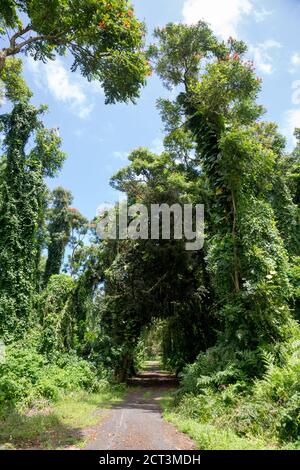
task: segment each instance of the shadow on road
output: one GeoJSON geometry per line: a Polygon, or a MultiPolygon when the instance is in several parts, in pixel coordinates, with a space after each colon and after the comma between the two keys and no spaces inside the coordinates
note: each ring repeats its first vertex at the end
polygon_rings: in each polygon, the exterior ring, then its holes
{"type": "Polygon", "coordinates": [[[150,387],[176,387],[178,384],[178,378],[173,374],[169,372],[165,371],[161,371],[159,366],[159,362],[155,361],[148,361],[143,368],[144,369],[134,377],[128,380],[128,384],[133,386],[150,387]]]}

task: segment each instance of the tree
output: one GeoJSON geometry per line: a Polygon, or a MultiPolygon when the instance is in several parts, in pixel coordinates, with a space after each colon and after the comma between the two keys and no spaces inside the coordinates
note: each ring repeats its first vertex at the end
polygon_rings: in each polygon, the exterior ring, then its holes
{"type": "Polygon", "coordinates": [[[78,209],[74,208],[69,208],[70,220],[71,229],[69,242],[70,252],[68,259],[67,267],[70,271],[70,275],[74,277],[77,275],[81,268],[82,261],[85,256],[85,251],[84,240],[88,232],[89,228],[89,223],[87,219],[80,213],[78,209]]]}
{"type": "Polygon", "coordinates": [[[300,127],[295,130],[295,136],[297,140],[296,147],[292,153],[289,159],[289,179],[292,193],[295,204],[300,205],[300,127]]]}
{"type": "Polygon", "coordinates": [[[144,32],[144,25],[138,21],[130,4],[127,0],[64,0],[59,2],[51,0],[3,0],[0,7],[0,33],[3,39],[8,36],[8,44],[0,50],[0,79],[6,72],[8,59],[23,53],[31,56],[36,60],[46,61],[54,59],[56,54],[63,55],[69,51],[73,58],[72,71],[79,69],[88,80],[99,80],[104,90],[107,103],[132,100],[138,97],[140,88],[145,82],[145,76],[149,73],[150,69],[142,51],[144,32]]]}
{"type": "Polygon", "coordinates": [[[53,203],[51,208],[48,211],[48,224],[47,228],[48,232],[48,247],[47,245],[48,253],[44,276],[44,283],[47,284],[51,276],[59,274],[64,258],[66,247],[69,242],[71,230],[71,221],[72,213],[70,213],[70,205],[73,199],[71,192],[61,187],[57,187],[52,193],[52,199],[53,203]]]}
{"type": "MultiPolygon", "coordinates": [[[[294,255],[291,260],[290,278],[293,289],[293,299],[292,303],[298,322],[300,318],[300,258],[299,254],[300,242],[300,229],[299,231],[300,223],[300,129],[295,129],[295,136],[297,140],[296,146],[293,152],[284,160],[283,171],[289,187],[290,188],[293,201],[297,208],[295,224],[295,228],[290,235],[288,235],[291,240],[291,255],[294,255]]],[[[287,232],[290,233],[289,226],[287,232]]],[[[287,215],[284,213],[283,217],[287,215]]]]}
{"type": "Polygon", "coordinates": [[[5,64],[0,72],[0,107],[5,99],[13,103],[24,102],[28,102],[32,95],[32,94],[22,77],[22,61],[14,57],[6,58],[5,64]]]}
{"type": "Polygon", "coordinates": [[[19,336],[25,330],[30,312],[36,280],[37,255],[40,250],[38,233],[40,217],[40,212],[44,206],[47,191],[44,181],[44,176],[53,177],[61,167],[66,155],[60,150],[61,141],[55,130],[47,130],[39,118],[44,109],[38,109],[25,103],[16,104],[11,113],[0,116],[0,122],[5,134],[4,145],[4,158],[5,164],[3,172],[2,191],[0,214],[0,334],[19,336]],[[30,147],[33,135],[35,143],[30,147]]]}
{"type": "MultiPolygon", "coordinates": [[[[285,338],[290,317],[288,302],[290,291],[288,280],[288,257],[276,223],[276,216],[266,194],[271,184],[270,178],[276,171],[276,153],[259,130],[258,120],[263,110],[255,101],[260,88],[260,79],[256,77],[252,63],[243,58],[246,49],[246,45],[230,38],[228,42],[217,43],[206,25],[200,22],[197,26],[172,25],[156,30],[157,45],[152,46],[150,50],[157,72],[169,89],[182,84],[184,91],[178,94],[173,106],[178,107],[185,118],[184,128],[191,132],[197,145],[196,152],[202,171],[206,177],[210,194],[210,225],[205,248],[206,254],[206,268],[210,276],[216,302],[216,312],[223,325],[219,335],[226,349],[258,351],[259,347],[285,338]],[[192,31],[196,41],[191,41],[192,31]]],[[[255,372],[260,363],[257,359],[255,372]]]]}
{"type": "Polygon", "coordinates": [[[54,275],[49,282],[46,288],[40,295],[38,309],[40,314],[42,330],[39,346],[39,351],[48,356],[50,360],[54,357],[62,352],[69,351],[73,348],[74,328],[74,323],[73,319],[69,314],[69,304],[71,296],[75,286],[75,282],[70,276],[64,275],[54,275]]]}

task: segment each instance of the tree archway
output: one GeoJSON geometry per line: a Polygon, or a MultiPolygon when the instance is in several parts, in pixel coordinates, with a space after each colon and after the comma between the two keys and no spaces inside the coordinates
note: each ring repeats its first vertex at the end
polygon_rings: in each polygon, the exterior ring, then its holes
{"type": "Polygon", "coordinates": [[[137,241],[127,240],[117,244],[118,248],[114,261],[105,272],[105,287],[104,310],[102,314],[102,323],[117,351],[114,364],[117,380],[124,381],[126,377],[134,373],[134,357],[137,346],[144,329],[152,325],[154,321],[161,320],[165,322],[164,352],[165,358],[177,373],[186,362],[192,362],[201,350],[205,350],[215,342],[214,327],[217,323],[211,314],[211,294],[205,280],[201,267],[204,261],[204,255],[202,251],[193,253],[186,251],[182,242],[173,240],[168,241],[142,240],[137,241]]]}

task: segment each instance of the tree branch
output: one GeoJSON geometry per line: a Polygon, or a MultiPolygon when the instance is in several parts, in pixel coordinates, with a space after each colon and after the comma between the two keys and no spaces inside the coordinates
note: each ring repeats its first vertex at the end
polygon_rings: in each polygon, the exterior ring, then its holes
{"type": "MultiPolygon", "coordinates": [[[[62,34],[60,35],[42,35],[28,38],[28,39],[16,45],[14,49],[10,55],[13,55],[21,51],[22,48],[31,44],[35,42],[42,41],[50,41],[50,40],[59,42],[59,38],[62,34]]],[[[61,44],[65,43],[62,40],[61,44]]]]}
{"type": "Polygon", "coordinates": [[[25,34],[31,30],[31,26],[29,23],[25,28],[21,28],[23,29],[17,31],[10,39],[10,48],[13,49],[16,47],[16,39],[17,39],[25,34]]]}

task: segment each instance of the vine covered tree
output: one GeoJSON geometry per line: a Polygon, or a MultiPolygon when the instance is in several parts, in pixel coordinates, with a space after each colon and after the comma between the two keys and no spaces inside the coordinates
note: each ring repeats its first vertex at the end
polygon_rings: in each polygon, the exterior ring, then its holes
{"type": "Polygon", "coordinates": [[[68,243],[71,229],[69,209],[70,205],[72,202],[73,198],[70,191],[58,186],[51,194],[52,206],[48,211],[48,224],[47,228],[48,232],[48,255],[46,263],[44,279],[46,285],[52,275],[59,274],[60,272],[64,257],[66,247],[68,243]]]}
{"type": "Polygon", "coordinates": [[[71,273],[75,275],[76,265],[76,258],[77,252],[83,245],[83,238],[87,232],[88,228],[88,222],[80,213],[77,209],[70,207],[73,197],[70,191],[58,186],[51,194],[52,205],[47,212],[48,225],[47,223],[48,239],[47,247],[48,253],[45,269],[44,280],[46,286],[51,276],[60,273],[63,263],[67,245],[70,244],[71,249],[71,253],[69,257],[69,262],[71,273]]]}
{"type": "MultiPolygon", "coordinates": [[[[207,181],[210,194],[210,229],[205,246],[207,268],[219,308],[217,314],[223,325],[221,336],[227,348],[255,351],[260,346],[285,338],[290,315],[288,305],[290,290],[288,279],[288,256],[277,226],[276,215],[266,194],[272,183],[271,176],[276,172],[276,139],[270,139],[266,128],[258,122],[263,110],[255,101],[260,88],[260,79],[256,77],[252,62],[243,58],[246,48],[244,44],[231,38],[227,43],[217,43],[206,25],[200,22],[197,26],[169,25],[165,28],[156,30],[157,45],[153,45],[150,51],[158,73],[169,89],[181,84],[185,89],[170,106],[177,107],[185,117],[184,127],[191,133],[197,146],[196,154],[207,181]],[[192,30],[197,41],[191,41],[192,30]]],[[[254,361],[259,368],[258,358],[254,361]]]]}
{"type": "Polygon", "coordinates": [[[44,206],[47,191],[44,181],[44,176],[53,177],[61,167],[66,155],[60,150],[60,139],[55,131],[44,128],[39,116],[44,109],[37,109],[33,106],[24,103],[15,105],[11,113],[0,116],[0,122],[5,135],[4,142],[4,168],[2,173],[0,219],[0,326],[2,335],[18,334],[24,334],[32,303],[32,297],[36,283],[36,261],[39,251],[38,234],[40,215],[40,211],[44,206]],[[29,142],[33,135],[35,143],[28,151],[29,142]]]}

